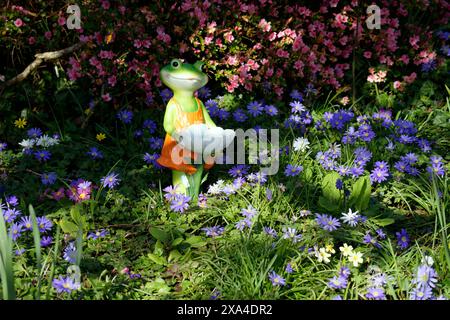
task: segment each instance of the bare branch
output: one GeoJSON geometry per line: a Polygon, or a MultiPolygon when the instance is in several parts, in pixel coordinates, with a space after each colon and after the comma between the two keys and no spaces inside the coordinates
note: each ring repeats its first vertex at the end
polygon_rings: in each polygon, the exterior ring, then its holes
{"type": "Polygon", "coordinates": [[[6,87],[11,86],[26,79],[29,75],[31,73],[35,70],[44,62],[56,60],[81,48],[85,44],[82,42],[80,42],[67,48],[56,51],[45,52],[36,54],[35,57],[36,59],[29,65],[24,69],[25,70],[13,78],[5,82],[1,87],[6,87]]]}

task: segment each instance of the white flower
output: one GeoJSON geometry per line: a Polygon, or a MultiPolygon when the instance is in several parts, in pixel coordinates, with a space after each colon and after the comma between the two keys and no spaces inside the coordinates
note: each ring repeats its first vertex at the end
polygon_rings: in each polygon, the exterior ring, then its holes
{"type": "Polygon", "coordinates": [[[327,253],[325,248],[320,248],[318,254],[317,252],[316,256],[319,262],[320,262],[324,261],[322,262],[326,263],[330,262],[329,257],[331,257],[331,254],[327,253]]]}
{"type": "Polygon", "coordinates": [[[421,261],[422,266],[424,264],[425,264],[430,267],[434,264],[434,260],[433,259],[431,256],[424,256],[421,261]]]}
{"type": "Polygon", "coordinates": [[[300,210],[299,215],[300,213],[300,217],[305,217],[311,215],[311,211],[309,210],[308,210],[302,209],[304,210],[300,210]]]}
{"type": "Polygon", "coordinates": [[[217,182],[212,185],[210,185],[208,189],[208,193],[212,195],[217,195],[223,192],[224,186],[224,181],[222,180],[218,180],[217,182]]]}
{"type": "Polygon", "coordinates": [[[45,148],[48,147],[55,145],[59,143],[59,140],[55,138],[49,136],[45,134],[37,139],[36,144],[37,146],[41,146],[45,148]]]}
{"type": "Polygon", "coordinates": [[[353,254],[353,248],[350,244],[350,246],[345,243],[344,244],[344,245],[340,247],[339,248],[339,249],[342,253],[343,256],[346,257],[350,255],[352,252],[353,254]]]}
{"type": "Polygon", "coordinates": [[[352,212],[352,211],[351,207],[348,212],[349,213],[342,213],[342,217],[341,218],[344,222],[353,227],[355,227],[357,224],[360,217],[360,215],[358,215],[358,211],[352,212]]]}
{"type": "Polygon", "coordinates": [[[300,138],[295,139],[293,145],[293,149],[296,151],[304,152],[308,149],[310,144],[309,140],[306,138],[298,137],[300,138]]]}
{"type": "Polygon", "coordinates": [[[35,144],[36,143],[35,139],[25,139],[23,140],[18,144],[24,148],[22,149],[28,149],[32,148],[35,144]]]}
{"type": "Polygon", "coordinates": [[[349,262],[352,263],[354,267],[358,267],[359,265],[359,264],[363,263],[363,261],[362,256],[363,256],[361,252],[351,252],[348,257],[349,262]]]}

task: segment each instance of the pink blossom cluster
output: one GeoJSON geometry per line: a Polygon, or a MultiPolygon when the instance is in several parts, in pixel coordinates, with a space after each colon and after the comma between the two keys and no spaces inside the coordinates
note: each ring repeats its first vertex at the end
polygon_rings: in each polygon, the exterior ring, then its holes
{"type": "Polygon", "coordinates": [[[443,0],[381,0],[376,3],[381,9],[381,30],[368,30],[364,22],[366,18],[365,4],[358,0],[336,0],[300,1],[288,5],[272,0],[197,0],[167,1],[151,5],[138,5],[131,1],[96,0],[83,5],[82,24],[82,29],[68,30],[65,24],[67,15],[63,10],[54,16],[54,22],[39,30],[36,23],[23,23],[23,17],[34,19],[23,7],[13,7],[15,14],[12,21],[26,41],[30,54],[68,46],[79,40],[86,44],[82,51],[66,59],[66,74],[71,81],[86,79],[83,83],[95,99],[116,104],[129,99],[140,101],[152,100],[162,88],[159,73],[160,68],[175,57],[204,60],[209,74],[228,91],[243,90],[251,91],[263,88],[280,97],[291,87],[303,87],[310,83],[316,88],[336,89],[348,84],[354,54],[362,78],[370,82],[393,81],[395,89],[402,90],[417,79],[421,65],[434,62],[438,65],[444,61],[436,48],[435,30],[449,21],[450,4],[443,0]],[[427,22],[412,23],[409,15],[421,13],[428,18],[427,22]]]}

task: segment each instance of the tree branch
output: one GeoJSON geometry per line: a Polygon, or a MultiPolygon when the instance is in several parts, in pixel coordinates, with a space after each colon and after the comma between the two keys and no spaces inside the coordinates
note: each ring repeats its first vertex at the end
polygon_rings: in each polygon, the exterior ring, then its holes
{"type": "Polygon", "coordinates": [[[51,61],[56,60],[60,58],[65,55],[69,54],[77,50],[82,47],[86,43],[80,42],[67,48],[56,51],[53,51],[35,54],[35,60],[29,65],[24,69],[25,70],[13,78],[7,81],[2,85],[1,84],[0,89],[11,86],[22,81],[28,77],[30,73],[37,69],[43,62],[51,61]]]}

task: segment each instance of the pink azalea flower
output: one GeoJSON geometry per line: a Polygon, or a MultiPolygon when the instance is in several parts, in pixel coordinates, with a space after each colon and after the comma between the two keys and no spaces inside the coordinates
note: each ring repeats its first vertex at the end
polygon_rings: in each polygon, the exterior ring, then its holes
{"type": "Polygon", "coordinates": [[[66,18],[62,16],[61,15],[58,19],[58,23],[60,26],[64,26],[66,23],[66,18]]]}
{"type": "Polygon", "coordinates": [[[21,28],[24,24],[22,20],[22,19],[19,18],[14,21],[14,25],[19,28],[20,26],[21,28]]]}

